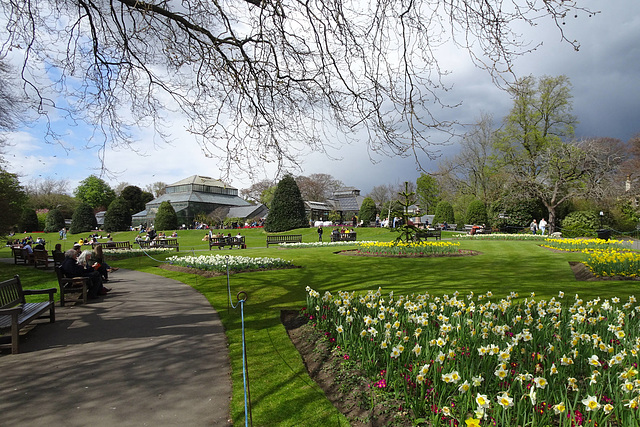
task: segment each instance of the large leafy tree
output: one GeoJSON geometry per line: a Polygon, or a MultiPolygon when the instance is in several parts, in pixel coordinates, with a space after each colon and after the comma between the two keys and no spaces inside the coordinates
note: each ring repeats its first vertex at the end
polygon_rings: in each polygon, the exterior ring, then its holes
{"type": "Polygon", "coordinates": [[[74,194],[79,200],[95,209],[104,208],[108,207],[115,198],[116,197],[115,192],[104,180],[93,175],[81,181],[76,189],[75,188],[74,194]]]}
{"type": "Polygon", "coordinates": [[[130,215],[137,213],[144,210],[147,202],[153,200],[153,195],[148,192],[144,191],[140,188],[136,186],[130,185],[122,189],[121,196],[128,207],[130,215]]]}
{"type": "Polygon", "coordinates": [[[0,235],[5,235],[10,231],[15,230],[21,217],[22,211],[27,200],[27,196],[19,181],[17,175],[5,171],[0,162],[0,235]]]}
{"type": "MultiPolygon", "coordinates": [[[[103,144],[133,144],[133,128],[140,123],[152,124],[160,137],[168,138],[167,118],[169,105],[187,116],[190,131],[199,136],[206,154],[223,158],[228,171],[240,164],[246,169],[261,168],[265,162],[294,163],[303,148],[324,151],[325,131],[347,135],[366,135],[370,150],[402,155],[431,155],[433,129],[448,132],[451,124],[437,114],[450,104],[439,99],[450,88],[445,78],[449,71],[438,63],[440,49],[458,48],[494,76],[511,71],[512,59],[536,47],[520,37],[520,24],[534,25],[547,18],[561,28],[565,18],[585,9],[579,3],[556,0],[504,0],[401,1],[354,2],[347,0],[321,0],[314,2],[255,0],[212,2],[197,0],[139,1],[45,0],[37,2],[7,1],[0,3],[3,13],[8,19],[0,40],[0,58],[10,51],[19,50],[26,87],[39,98],[40,112],[55,104],[59,95],[69,116],[92,123],[104,133],[103,144]],[[42,63],[56,70],[42,79],[42,63]]],[[[574,44],[563,31],[558,36],[574,44]]]]}
{"type": "Polygon", "coordinates": [[[429,214],[435,211],[435,208],[440,199],[440,190],[438,182],[433,176],[423,173],[419,176],[416,183],[416,191],[417,201],[422,208],[424,214],[429,214]]]}
{"type": "Polygon", "coordinates": [[[159,206],[155,217],[154,226],[155,229],[160,231],[167,230],[174,230],[178,228],[178,220],[177,215],[173,207],[169,201],[164,201],[159,206]]]}
{"type": "Polygon", "coordinates": [[[359,212],[358,217],[363,223],[366,226],[368,226],[370,222],[375,221],[376,215],[378,212],[375,202],[371,197],[365,197],[362,202],[359,212]]]}
{"type": "Polygon", "coordinates": [[[572,105],[569,80],[565,76],[551,77],[546,76],[536,80],[529,76],[521,80],[510,90],[514,97],[514,104],[510,113],[505,119],[505,125],[500,133],[496,146],[501,163],[509,174],[512,185],[510,191],[516,191],[522,196],[536,198],[543,203],[549,214],[549,228],[552,233],[556,222],[556,211],[561,204],[570,199],[602,193],[600,189],[608,184],[607,178],[623,161],[624,153],[614,150],[596,140],[571,141],[576,118],[571,114],[572,105]]]}
{"type": "Polygon", "coordinates": [[[285,175],[278,183],[264,227],[267,232],[279,232],[308,226],[304,203],[299,189],[293,176],[289,175],[285,175]]]}

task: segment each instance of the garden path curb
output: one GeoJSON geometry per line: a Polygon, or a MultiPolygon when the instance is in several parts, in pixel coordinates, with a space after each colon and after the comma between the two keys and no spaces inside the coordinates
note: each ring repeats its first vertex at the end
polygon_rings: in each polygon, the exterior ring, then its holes
{"type": "Polygon", "coordinates": [[[151,274],[122,269],[110,276],[108,286],[113,289],[107,296],[83,305],[56,306],[56,322],[52,324],[45,321],[20,338],[20,354],[13,355],[5,349],[0,350],[0,369],[3,387],[0,391],[0,411],[3,425],[126,426],[196,426],[229,425],[229,407],[231,395],[230,367],[226,338],[220,319],[205,297],[189,286],[178,281],[151,274]]]}

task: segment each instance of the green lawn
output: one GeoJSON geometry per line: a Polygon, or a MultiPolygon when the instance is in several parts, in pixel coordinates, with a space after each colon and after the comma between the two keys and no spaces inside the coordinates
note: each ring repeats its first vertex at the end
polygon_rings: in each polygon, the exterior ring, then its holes
{"type": "MultiPolygon", "coordinates": [[[[462,241],[461,248],[479,251],[478,256],[447,258],[408,258],[400,259],[345,256],[335,254],[337,248],[294,249],[266,248],[264,230],[243,230],[248,246],[247,250],[216,250],[210,252],[234,255],[281,257],[303,268],[297,269],[237,274],[230,278],[232,295],[244,290],[248,296],[244,311],[254,426],[285,425],[347,425],[346,421],[324,397],[323,393],[307,375],[300,358],[280,323],[279,317],[281,309],[300,309],[305,303],[305,287],[309,286],[322,293],[328,290],[363,291],[380,287],[383,293],[407,294],[428,292],[435,295],[450,294],[457,291],[464,295],[472,291],[476,294],[492,291],[497,300],[513,291],[527,298],[533,291],[539,298],[549,298],[563,291],[568,295],[578,293],[584,298],[617,296],[624,298],[638,291],[638,282],[577,282],[569,268],[568,261],[582,261],[585,255],[578,253],[558,253],[539,247],[536,241],[462,241]]],[[[226,329],[233,372],[233,397],[231,415],[236,425],[244,425],[240,311],[227,309],[226,277],[205,279],[199,276],[157,269],[158,262],[144,257],[113,262],[118,266],[170,277],[192,286],[205,295],[220,315],[226,329]]],[[[26,286],[41,282],[41,287],[57,286],[52,274],[31,268],[0,263],[0,280],[19,273],[26,286]]],[[[180,231],[180,253],[209,253],[207,243],[201,240],[205,231],[180,231]]],[[[382,229],[358,229],[358,240],[393,240],[396,235],[382,229]]],[[[290,232],[303,234],[303,241],[318,241],[315,228],[290,232]]],[[[113,240],[132,240],[136,233],[117,233],[113,240]]],[[[0,249],[0,257],[10,257],[9,249],[0,249]]],[[[58,234],[50,234],[51,246],[57,242],[58,234]]],[[[65,246],[70,247],[73,241],[71,235],[65,246]]]]}

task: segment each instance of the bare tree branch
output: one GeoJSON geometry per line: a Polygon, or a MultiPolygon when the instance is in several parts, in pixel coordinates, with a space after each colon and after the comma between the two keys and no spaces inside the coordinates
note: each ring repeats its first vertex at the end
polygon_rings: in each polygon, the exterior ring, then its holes
{"type": "MultiPolygon", "coordinates": [[[[467,52],[477,65],[488,70],[496,80],[510,71],[512,59],[533,49],[513,28],[518,22],[533,25],[543,19],[550,19],[559,27],[569,12],[586,11],[575,1],[547,0],[380,0],[374,3],[343,0],[248,0],[240,1],[218,0],[64,0],[34,1],[6,0],[1,5],[6,21],[0,48],[0,58],[16,48],[24,53],[22,73],[24,91],[37,100],[39,112],[46,115],[53,107],[66,114],[67,119],[84,121],[96,127],[89,145],[103,153],[108,146],[134,148],[136,129],[150,125],[160,139],[172,141],[169,117],[177,113],[186,118],[188,130],[197,137],[205,154],[220,158],[226,172],[239,167],[250,175],[271,162],[288,169],[310,150],[325,151],[327,142],[338,144],[364,138],[370,152],[404,156],[436,156],[438,144],[445,143],[452,134],[454,123],[439,118],[442,108],[454,108],[440,99],[450,88],[443,78],[449,73],[438,62],[439,49],[451,42],[467,52]]],[[[49,138],[57,138],[50,127],[49,138]]]]}

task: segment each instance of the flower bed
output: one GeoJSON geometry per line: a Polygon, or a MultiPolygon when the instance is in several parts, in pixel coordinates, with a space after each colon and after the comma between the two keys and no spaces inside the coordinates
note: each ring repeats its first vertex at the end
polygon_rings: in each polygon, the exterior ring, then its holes
{"type": "Polygon", "coordinates": [[[452,238],[456,238],[464,240],[544,240],[548,238],[548,236],[528,234],[518,234],[496,233],[490,234],[477,234],[473,235],[467,234],[454,234],[452,238]]]}
{"type": "Polygon", "coordinates": [[[377,393],[388,392],[403,400],[418,422],[429,422],[433,425],[454,425],[543,426],[550,425],[571,426],[582,425],[635,426],[640,416],[640,378],[638,374],[640,343],[640,307],[633,296],[625,304],[617,299],[584,301],[577,296],[570,304],[561,292],[556,299],[535,301],[532,297],[516,303],[516,293],[494,302],[491,293],[463,298],[458,295],[438,297],[427,294],[383,297],[380,290],[362,295],[339,291],[337,297],[327,292],[321,297],[317,291],[307,287],[307,308],[302,310],[345,355],[356,361],[371,376],[371,386],[377,393]]]}
{"type": "Polygon", "coordinates": [[[112,249],[107,249],[103,250],[104,255],[110,260],[124,259],[129,258],[143,256],[147,254],[151,255],[164,253],[169,252],[175,252],[174,248],[154,248],[144,249],[134,248],[132,249],[120,249],[116,250],[112,249]]]}
{"type": "Polygon", "coordinates": [[[362,254],[378,255],[383,256],[416,256],[459,253],[460,242],[437,241],[433,242],[422,242],[410,242],[406,243],[400,242],[359,242],[357,253],[362,254]]]}
{"type": "Polygon", "coordinates": [[[265,257],[255,258],[240,256],[212,255],[205,255],[201,256],[181,256],[183,257],[173,256],[166,259],[172,265],[197,269],[205,271],[227,272],[227,262],[231,271],[262,270],[293,267],[290,261],[285,260],[278,258],[271,258],[265,257]]]}
{"type": "Polygon", "coordinates": [[[588,258],[585,263],[592,273],[599,277],[616,277],[632,279],[640,278],[640,253],[628,251],[623,252],[614,250],[597,250],[589,252],[588,258]]]}
{"type": "Polygon", "coordinates": [[[623,250],[628,249],[627,243],[621,240],[617,240],[589,239],[563,238],[547,238],[545,242],[539,246],[562,251],[582,251],[603,250],[614,249],[623,250]]]}

